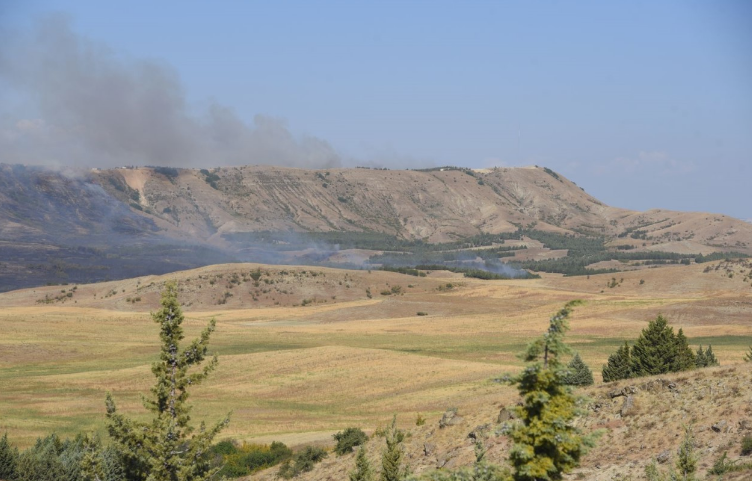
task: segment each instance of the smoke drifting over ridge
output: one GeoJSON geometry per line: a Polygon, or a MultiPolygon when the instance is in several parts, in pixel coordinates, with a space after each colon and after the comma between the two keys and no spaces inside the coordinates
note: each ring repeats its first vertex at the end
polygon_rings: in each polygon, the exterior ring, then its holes
{"type": "Polygon", "coordinates": [[[73,32],[66,16],[54,15],[38,22],[31,31],[20,32],[0,31],[0,89],[6,89],[4,107],[0,114],[0,162],[73,166],[111,167],[121,165],[165,165],[177,167],[254,164],[261,164],[308,168],[333,168],[341,165],[340,157],[327,141],[314,137],[294,138],[282,120],[262,115],[255,116],[253,125],[248,125],[229,108],[215,103],[199,116],[190,111],[177,72],[163,62],[127,58],[73,32]]]}

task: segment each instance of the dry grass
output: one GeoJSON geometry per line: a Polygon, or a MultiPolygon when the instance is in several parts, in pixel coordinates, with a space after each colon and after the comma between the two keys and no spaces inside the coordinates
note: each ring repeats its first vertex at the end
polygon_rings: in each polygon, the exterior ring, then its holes
{"type": "MultiPolygon", "coordinates": [[[[434,417],[451,405],[472,409],[490,405],[514,393],[488,380],[521,365],[515,355],[546,327],[548,316],[568,300],[581,297],[588,303],[575,311],[569,340],[595,372],[623,339],[632,338],[660,311],[692,339],[711,344],[724,365],[742,358],[752,335],[749,314],[752,310],[752,289],[739,280],[702,272],[703,266],[670,267],[623,274],[623,286],[600,293],[610,275],[575,278],[549,276],[536,280],[482,281],[437,273],[421,278],[384,272],[348,271],[317,268],[315,277],[307,267],[261,267],[281,285],[290,286],[283,304],[271,299],[250,300],[252,281],[240,282],[227,304],[216,305],[217,294],[226,287],[213,287],[207,280],[248,274],[258,265],[224,265],[161,276],[82,286],[65,303],[39,304],[37,300],[73,286],[28,289],[0,295],[0,428],[23,447],[52,430],[67,436],[83,430],[102,430],[104,423],[104,393],[111,390],[122,409],[140,414],[139,393],[146,392],[151,382],[149,366],[158,351],[156,329],[147,312],[157,307],[159,289],[167,278],[178,278],[188,318],[186,325],[189,335],[195,335],[211,316],[219,324],[212,345],[221,358],[218,373],[194,393],[195,419],[214,420],[233,410],[232,423],[223,435],[245,440],[281,439],[292,445],[328,439],[332,432],[352,424],[369,430],[387,421],[395,411],[412,420],[418,412],[434,417]],[[403,285],[405,295],[379,296],[382,286],[403,285]],[[300,302],[314,293],[320,301],[303,307],[300,302]],[[445,292],[436,289],[448,281],[457,286],[445,292]],[[143,299],[135,304],[125,300],[138,294],[143,299]]],[[[639,414],[652,407],[640,401],[639,414]]],[[[653,422],[635,415],[641,424],[653,422]]]]}

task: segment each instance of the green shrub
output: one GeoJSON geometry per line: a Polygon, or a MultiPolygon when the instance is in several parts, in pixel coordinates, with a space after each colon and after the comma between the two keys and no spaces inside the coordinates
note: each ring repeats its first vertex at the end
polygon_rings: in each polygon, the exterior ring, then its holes
{"type": "Polygon", "coordinates": [[[335,450],[336,454],[341,455],[354,452],[354,447],[364,444],[368,439],[367,435],[359,428],[349,427],[344,430],[333,435],[333,437],[336,442],[335,450]]]}
{"type": "Polygon", "coordinates": [[[729,471],[734,467],[734,463],[727,459],[727,452],[724,452],[720,457],[716,459],[712,467],[707,473],[712,474],[719,475],[724,474],[729,471]]]}
{"type": "Polygon", "coordinates": [[[295,454],[292,460],[286,460],[281,466],[278,475],[284,479],[290,479],[297,476],[302,473],[311,471],[316,463],[324,459],[327,455],[326,451],[320,447],[308,446],[303,450],[295,454]]]}
{"type": "Polygon", "coordinates": [[[250,475],[255,472],[278,464],[292,457],[292,450],[280,442],[274,442],[270,445],[254,444],[244,444],[239,448],[229,441],[224,441],[212,447],[211,453],[221,455],[220,463],[222,467],[218,474],[220,478],[224,476],[231,478],[250,475]]]}
{"type": "Polygon", "coordinates": [[[741,454],[745,456],[752,454],[752,437],[751,435],[747,435],[742,439],[741,446],[741,454]]]}

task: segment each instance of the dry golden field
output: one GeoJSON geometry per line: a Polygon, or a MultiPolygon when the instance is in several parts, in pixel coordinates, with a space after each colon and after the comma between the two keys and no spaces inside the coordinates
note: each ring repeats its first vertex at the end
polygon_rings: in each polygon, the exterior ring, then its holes
{"type": "Polygon", "coordinates": [[[0,429],[22,448],[51,431],[64,436],[90,430],[104,431],[104,393],[111,390],[121,409],[143,416],[139,398],[151,385],[149,366],[158,353],[157,328],[148,314],[157,307],[159,292],[166,279],[178,279],[189,337],[196,334],[212,316],[218,323],[211,345],[220,358],[219,370],[192,394],[194,420],[217,420],[231,410],[231,425],[221,436],[254,441],[280,440],[292,445],[330,439],[331,433],[351,425],[370,430],[398,413],[407,424],[419,413],[434,417],[452,405],[468,411],[509,401],[515,392],[492,379],[522,366],[516,356],[530,339],[544,331],[550,315],[570,299],[581,298],[587,302],[575,311],[568,340],[599,377],[600,366],[624,339],[634,339],[647,322],[662,312],[676,329],[682,326],[693,348],[710,343],[723,366],[738,363],[752,341],[752,287],[747,266],[716,263],[648,269],[614,274],[567,278],[551,274],[534,280],[481,281],[442,271],[422,278],[393,273],[243,264],[220,265],[166,275],[79,286],[51,286],[0,294],[0,429]],[[607,287],[614,276],[619,286],[607,287]]]}

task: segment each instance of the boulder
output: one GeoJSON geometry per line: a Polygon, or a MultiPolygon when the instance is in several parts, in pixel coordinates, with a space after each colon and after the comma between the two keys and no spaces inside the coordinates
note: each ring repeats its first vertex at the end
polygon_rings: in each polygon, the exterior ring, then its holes
{"type": "Polygon", "coordinates": [[[444,428],[448,426],[452,426],[457,425],[462,423],[463,418],[457,414],[457,409],[451,409],[446,411],[439,422],[439,427],[444,428]]]}
{"type": "Polygon", "coordinates": [[[498,417],[497,418],[497,423],[501,423],[515,419],[516,419],[516,415],[513,411],[506,408],[502,408],[499,413],[498,417]]]}
{"type": "Polygon", "coordinates": [[[634,404],[634,399],[632,395],[628,395],[624,400],[619,412],[622,418],[623,417],[633,413],[635,407],[634,404]]]}
{"type": "Polygon", "coordinates": [[[425,443],[424,446],[424,453],[427,457],[428,456],[432,454],[436,451],[436,445],[432,443],[425,443]]]}
{"type": "Polygon", "coordinates": [[[671,451],[669,450],[665,450],[656,456],[656,461],[661,464],[664,464],[670,459],[671,455],[671,451]]]}
{"type": "Polygon", "coordinates": [[[613,390],[608,393],[609,398],[613,399],[617,397],[623,396],[627,396],[632,394],[636,394],[638,390],[636,386],[625,386],[625,387],[613,390]]]}
{"type": "Polygon", "coordinates": [[[712,425],[711,428],[714,432],[719,433],[725,430],[727,426],[727,421],[723,420],[720,421],[712,425]]]}
{"type": "Polygon", "coordinates": [[[490,424],[480,425],[475,427],[475,429],[468,434],[468,438],[472,440],[477,440],[485,438],[488,430],[490,429],[490,424]]]}

